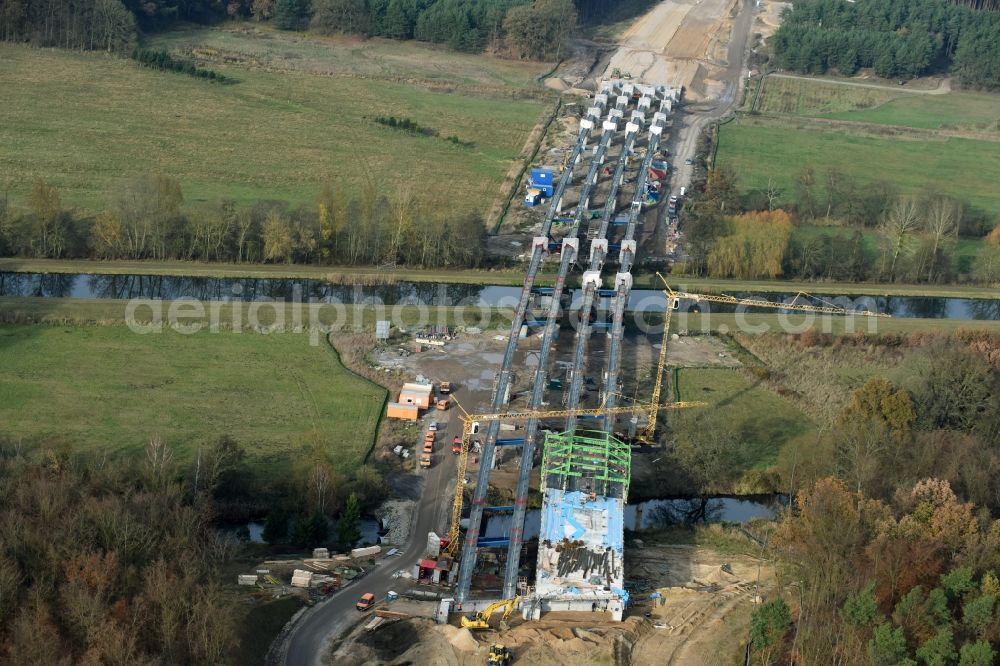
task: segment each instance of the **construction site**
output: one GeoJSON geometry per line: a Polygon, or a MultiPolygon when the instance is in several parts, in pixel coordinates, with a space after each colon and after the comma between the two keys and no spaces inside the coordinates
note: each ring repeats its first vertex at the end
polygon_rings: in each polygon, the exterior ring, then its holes
{"type": "MultiPolygon", "coordinates": [[[[413,536],[393,576],[371,579],[392,588],[377,603],[376,616],[336,643],[331,653],[335,663],[427,663],[431,654],[447,663],[504,664],[539,658],[548,663],[664,663],[688,646],[691,628],[748,606],[767,587],[770,574],[759,560],[743,556],[717,561],[710,552],[626,541],[626,513],[635,452],[660,445],[664,410],[699,409],[705,403],[671,400],[665,386],[671,313],[683,303],[719,302],[731,305],[847,315],[847,310],[824,304],[778,302],[675,291],[663,281],[666,305],[657,339],[625,332],[634,269],[641,256],[663,256],[691,177],[690,154],[702,124],[728,109],[737,92],[753,10],[749,4],[663,2],[628,30],[600,78],[559,79],[568,88],[560,115],[545,136],[499,237],[524,261],[524,280],[507,335],[439,340],[418,339],[414,352],[384,353],[377,362],[416,376],[389,405],[388,416],[420,424],[419,470],[426,485],[413,536]],[[433,600],[421,593],[402,610],[398,597],[421,585],[433,587],[433,600]],[[540,512],[540,523],[526,539],[525,522],[529,507],[540,512]],[[544,288],[535,283],[542,271],[553,277],[544,288]],[[705,85],[708,71],[726,84],[705,85]],[[579,290],[566,287],[569,276],[578,276],[579,290]]],[[[679,351],[727,364],[726,355],[703,342],[679,351]]]]}
{"type": "MultiPolygon", "coordinates": [[[[666,306],[658,345],[624,331],[640,229],[661,211],[669,221],[680,203],[676,194],[659,206],[669,167],[659,145],[681,98],[681,90],[616,78],[602,82],[557,180],[554,169],[534,168],[525,195],[525,208],[546,210],[533,238],[524,282],[508,335],[477,342],[451,336],[428,352],[380,355],[378,363],[407,368],[424,384],[406,383],[388,413],[402,420],[420,419],[423,447],[419,462],[429,488],[451,495],[450,507],[424,519],[433,530],[413,535],[418,549],[407,549],[390,590],[371,618],[332,651],[336,663],[423,663],[431,653],[449,663],[509,664],[515,659],[539,658],[548,663],[657,663],[661,656],[682,654],[700,641],[694,629],[732,613],[745,613],[769,586],[772,574],[760,560],[743,555],[720,559],[709,551],[626,540],[626,509],[636,451],[658,446],[662,410],[703,408],[706,403],[670,401],[664,388],[672,312],[685,303],[715,302],[738,306],[822,313],[876,315],[823,304],[784,302],[677,291],[663,281],[666,306]],[[553,287],[535,287],[535,279],[546,262],[559,266],[553,287]],[[529,504],[540,506],[537,539],[525,533],[529,504]],[[574,295],[565,285],[572,270],[580,270],[582,287],[574,295]],[[435,443],[441,433],[453,446],[435,454],[435,443]],[[626,173],[636,161],[639,168],[630,179],[626,173]],[[406,556],[419,557],[412,570],[406,556]],[[489,526],[502,518],[500,530],[489,526]]],[[[728,360],[719,351],[691,349],[686,353],[728,360]]],[[[433,341],[417,337],[416,351],[433,341]]]]}

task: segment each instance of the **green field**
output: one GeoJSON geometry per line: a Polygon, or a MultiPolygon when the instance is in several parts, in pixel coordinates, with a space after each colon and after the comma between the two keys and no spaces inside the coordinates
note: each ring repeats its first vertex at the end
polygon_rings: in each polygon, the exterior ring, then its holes
{"type": "Polygon", "coordinates": [[[347,371],[326,344],[310,347],[307,335],[285,334],[229,333],[182,335],[165,329],[163,333],[140,335],[120,326],[0,326],[0,436],[30,443],[63,443],[81,451],[106,451],[112,454],[139,455],[151,437],[158,436],[171,446],[180,462],[190,462],[197,448],[228,434],[247,449],[251,469],[262,475],[287,472],[305,443],[320,441],[345,472],[359,466],[371,445],[386,391],[347,371]]]}
{"type": "Polygon", "coordinates": [[[922,193],[931,188],[968,201],[974,205],[994,214],[1000,213],[1000,189],[996,185],[1000,180],[1000,142],[958,138],[904,137],[885,138],[864,133],[850,133],[801,119],[790,120],[773,117],[761,117],[724,125],[720,131],[717,164],[730,168],[736,173],[740,186],[745,190],[765,188],[772,177],[786,197],[792,196],[794,175],[809,165],[819,174],[817,181],[827,169],[836,168],[860,181],[883,180],[896,184],[905,192],[922,193]]]}
{"type": "Polygon", "coordinates": [[[1000,115],[1000,95],[954,92],[937,96],[881,88],[841,85],[830,82],[772,77],[766,79],[755,108],[761,115],[747,116],[721,126],[716,164],[734,169],[744,190],[764,188],[772,177],[787,199],[793,193],[793,176],[809,165],[817,172],[820,184],[823,172],[834,167],[862,182],[878,179],[893,183],[906,192],[921,193],[934,190],[961,198],[990,213],[1000,214],[1000,115]]]}
{"type": "Polygon", "coordinates": [[[762,113],[776,114],[815,115],[832,112],[865,109],[880,105],[902,94],[878,88],[865,88],[841,85],[831,82],[811,81],[770,76],[765,79],[757,99],[755,109],[762,113]]]}
{"type": "Polygon", "coordinates": [[[893,126],[929,129],[962,129],[978,132],[1000,132],[1000,97],[986,93],[958,92],[937,95],[915,93],[903,88],[892,90],[877,87],[851,86],[828,81],[795,79],[771,76],[765,80],[755,109],[766,114],[784,114],[817,117],[893,126]]]}
{"type": "Polygon", "coordinates": [[[688,401],[694,400],[708,402],[708,407],[692,410],[684,416],[699,421],[723,419],[737,431],[743,444],[742,455],[748,469],[771,467],[776,461],[779,450],[786,441],[812,429],[814,425],[794,404],[751,382],[740,370],[717,368],[684,368],[679,371],[679,395],[681,400],[688,401]]]}
{"type": "Polygon", "coordinates": [[[230,33],[205,31],[180,33],[158,40],[171,48],[217,40],[232,44],[231,52],[250,53],[259,44],[282,57],[229,57],[217,48],[217,58],[201,63],[240,81],[232,86],[211,83],[181,74],[140,69],[133,61],[103,55],[0,44],[0,81],[4,82],[4,101],[0,109],[0,183],[8,183],[13,196],[21,201],[35,179],[44,178],[59,189],[65,204],[92,211],[104,206],[110,189],[135,173],[162,173],[178,178],[188,203],[280,199],[295,203],[311,201],[327,182],[346,189],[360,188],[371,177],[386,194],[406,188],[418,198],[446,202],[462,209],[487,210],[530,131],[547,105],[531,81],[546,65],[503,62],[483,56],[456,55],[412,44],[355,42],[351,49],[280,33],[230,33]],[[420,125],[473,144],[470,149],[436,137],[416,136],[377,124],[372,119],[379,115],[411,118],[420,125]],[[302,55],[307,48],[315,55],[311,60],[302,55]],[[378,73],[366,68],[381,62],[378,73]]]}
{"type": "Polygon", "coordinates": [[[943,96],[911,95],[897,98],[871,109],[824,114],[824,117],[885,125],[931,129],[963,130],[996,134],[1000,133],[1000,96],[985,94],[963,93],[951,93],[943,96]]]}

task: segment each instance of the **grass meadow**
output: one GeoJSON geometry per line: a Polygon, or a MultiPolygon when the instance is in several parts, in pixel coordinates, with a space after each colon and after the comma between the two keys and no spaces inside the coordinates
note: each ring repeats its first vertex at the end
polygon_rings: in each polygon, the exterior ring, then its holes
{"type": "Polygon", "coordinates": [[[310,346],[306,334],[229,333],[182,335],[165,328],[162,333],[136,334],[124,326],[8,325],[0,327],[0,436],[30,444],[65,445],[76,451],[140,456],[150,437],[162,437],[182,462],[192,460],[197,448],[228,434],[246,448],[251,468],[262,477],[287,473],[305,444],[321,443],[346,472],[360,465],[372,442],[385,397],[385,390],[347,371],[327,345],[310,346]]]}
{"type": "Polygon", "coordinates": [[[878,88],[840,85],[830,82],[767,77],[756,106],[759,115],[747,116],[721,126],[716,163],[734,169],[744,190],[764,188],[772,177],[787,198],[792,196],[794,175],[809,165],[819,174],[834,167],[862,182],[878,179],[895,183],[903,192],[922,193],[931,189],[959,197],[992,214],[1000,214],[1000,114],[1000,95],[956,92],[933,96],[878,88]]]}
{"type": "Polygon", "coordinates": [[[65,204],[90,212],[102,208],[110,191],[127,176],[148,171],[177,177],[189,204],[277,199],[298,203],[310,202],[327,183],[351,191],[371,180],[386,194],[406,190],[418,197],[485,213],[533,127],[548,104],[532,86],[533,76],[546,66],[503,62],[483,56],[456,55],[412,44],[357,43],[350,49],[276,32],[250,36],[207,30],[183,32],[151,44],[191,55],[193,49],[211,59],[199,58],[199,63],[240,81],[231,85],[212,83],[181,74],[141,69],[135,62],[98,53],[82,53],[0,44],[0,75],[5,97],[0,109],[0,179],[15,198],[23,200],[35,178],[44,178],[59,189],[65,204]],[[379,116],[407,117],[440,133],[440,137],[416,136],[373,122],[379,116]],[[264,44],[282,59],[250,56],[254,44],[264,44]],[[449,135],[472,144],[470,148],[443,140],[449,135]],[[310,61],[301,53],[308,48],[315,57],[310,61]],[[371,62],[382,63],[378,71],[370,71],[371,62]],[[226,40],[228,51],[212,43],[226,40]]]}
{"type": "Polygon", "coordinates": [[[950,137],[884,137],[812,124],[808,120],[761,117],[724,125],[720,132],[717,164],[732,168],[744,190],[767,188],[768,178],[773,178],[787,201],[793,194],[793,177],[808,165],[821,176],[828,168],[836,168],[861,182],[878,179],[894,183],[904,192],[922,193],[931,188],[965,200],[993,214],[1000,214],[1000,189],[996,185],[1000,180],[1000,142],[950,137]]]}
{"type": "Polygon", "coordinates": [[[686,401],[703,401],[708,403],[707,407],[688,410],[684,417],[692,419],[694,425],[703,420],[724,420],[733,426],[744,446],[743,457],[748,469],[761,469],[771,467],[777,460],[778,453],[785,442],[813,429],[815,425],[793,403],[753,383],[742,370],[719,368],[681,368],[678,373],[678,386],[680,399],[686,401]]]}

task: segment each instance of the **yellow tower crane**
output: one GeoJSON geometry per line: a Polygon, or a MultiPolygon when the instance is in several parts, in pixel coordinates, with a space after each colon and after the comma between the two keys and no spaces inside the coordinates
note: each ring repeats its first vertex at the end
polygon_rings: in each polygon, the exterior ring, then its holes
{"type": "Polygon", "coordinates": [[[664,327],[653,390],[649,403],[636,403],[631,405],[614,407],[599,407],[590,409],[538,410],[511,411],[491,414],[469,414],[457,400],[455,401],[462,413],[461,419],[463,423],[462,443],[447,546],[444,552],[454,556],[458,547],[465,478],[472,435],[476,433],[481,424],[493,421],[524,421],[534,419],[562,418],[614,414],[647,413],[646,425],[636,438],[641,443],[654,444],[659,411],[666,409],[679,409],[706,406],[705,402],[693,401],[683,401],[661,404],[663,378],[667,360],[670,322],[672,310],[678,309],[680,300],[717,302],[740,306],[747,306],[841,315],[853,314],[871,317],[889,317],[890,315],[866,310],[852,311],[831,304],[817,305],[795,302],[800,298],[818,298],[801,291],[789,304],[756,298],[739,298],[722,294],[705,294],[673,290],[661,274],[657,273],[664,286],[667,303],[664,320],[664,327]]]}
{"type": "MultiPolygon", "coordinates": [[[[890,317],[890,315],[866,310],[852,311],[842,307],[827,303],[823,305],[812,305],[805,303],[797,303],[799,298],[819,298],[800,291],[790,303],[784,303],[755,298],[740,298],[722,294],[704,294],[673,290],[662,275],[658,271],[656,274],[663,284],[667,302],[664,321],[664,327],[655,380],[650,405],[660,405],[663,375],[666,367],[670,320],[672,311],[678,309],[680,300],[716,302],[740,306],[747,306],[841,315],[855,315],[873,317],[890,317]]],[[[651,409],[646,426],[637,438],[641,442],[650,444],[655,442],[655,433],[659,409],[651,409]]]]}
{"type": "Polygon", "coordinates": [[[465,480],[472,435],[477,433],[481,424],[493,421],[520,421],[574,417],[601,416],[608,414],[652,413],[664,409],[680,409],[706,406],[706,402],[696,401],[676,402],[658,406],[642,403],[616,407],[601,407],[586,409],[540,410],[528,410],[486,414],[469,414],[456,398],[455,403],[463,413],[460,417],[463,423],[462,444],[459,460],[448,540],[444,552],[453,556],[457,553],[465,480]]]}

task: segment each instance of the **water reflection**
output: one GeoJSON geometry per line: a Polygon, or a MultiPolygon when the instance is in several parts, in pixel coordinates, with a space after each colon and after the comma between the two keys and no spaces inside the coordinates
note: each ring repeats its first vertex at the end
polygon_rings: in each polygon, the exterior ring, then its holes
{"type": "MultiPolygon", "coordinates": [[[[356,304],[419,304],[448,306],[513,307],[519,300],[522,287],[420,282],[400,282],[384,285],[335,285],[322,280],[272,278],[225,278],[136,275],[54,274],[0,272],[0,296],[117,299],[164,299],[191,298],[201,300],[232,301],[257,301],[261,300],[356,304]]],[[[895,317],[1000,320],[1000,300],[889,296],[840,296],[822,296],[823,301],[853,309],[866,309],[888,313],[895,317]]],[[[663,312],[666,297],[661,291],[637,289],[630,292],[629,311],[663,312]]],[[[735,312],[735,305],[685,302],[682,307],[687,310],[723,313],[735,312]]],[[[766,295],[767,300],[790,302],[796,298],[792,293],[771,293],[766,295]]],[[[570,291],[570,308],[577,306],[583,297],[580,291],[570,291]]],[[[612,300],[606,296],[600,299],[599,307],[607,310],[612,300]]],[[[761,296],[750,292],[732,292],[735,297],[761,296]]]]}

